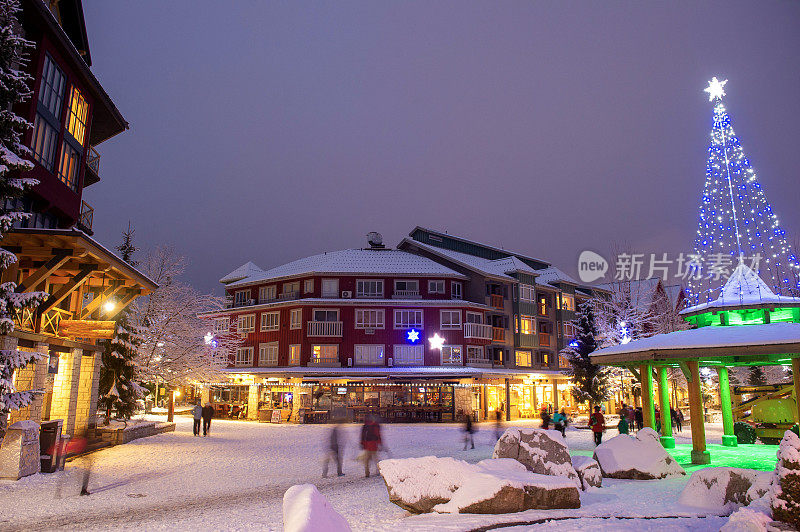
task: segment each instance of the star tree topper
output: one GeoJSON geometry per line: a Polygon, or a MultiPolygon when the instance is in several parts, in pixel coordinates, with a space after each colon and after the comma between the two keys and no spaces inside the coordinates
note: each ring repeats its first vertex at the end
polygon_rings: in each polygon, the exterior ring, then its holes
{"type": "Polygon", "coordinates": [[[709,101],[712,101],[717,98],[721,99],[725,94],[724,87],[728,80],[724,80],[720,81],[715,77],[713,77],[708,87],[703,91],[709,93],[709,101]]]}

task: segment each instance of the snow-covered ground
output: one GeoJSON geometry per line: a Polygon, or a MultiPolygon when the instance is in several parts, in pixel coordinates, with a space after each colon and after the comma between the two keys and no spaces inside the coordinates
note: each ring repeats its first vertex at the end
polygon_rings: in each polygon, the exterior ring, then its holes
{"type": "MultiPolygon", "coordinates": [[[[190,418],[176,416],[177,430],[94,452],[89,497],[78,496],[84,457],[68,464],[65,471],[50,475],[40,474],[17,481],[0,481],[0,529],[50,529],[58,527],[93,529],[147,528],[241,530],[245,529],[280,530],[282,495],[292,485],[312,482],[349,521],[354,530],[467,530],[493,523],[512,522],[526,530],[545,526],[563,531],[576,528],[579,522],[570,517],[659,517],[686,516],[680,519],[660,520],[627,519],[579,521],[597,528],[620,529],[717,530],[723,521],[716,517],[698,518],[707,512],[678,505],[677,498],[689,477],[659,481],[628,481],[604,479],[604,487],[582,494],[582,508],[574,510],[544,511],[537,510],[502,516],[464,515],[411,515],[389,502],[384,482],[379,475],[364,479],[362,463],[355,461],[360,426],[346,425],[345,477],[321,479],[322,449],[330,429],[323,425],[278,425],[214,419],[211,437],[193,437],[190,418]],[[552,518],[563,519],[546,524],[540,524],[552,518]]],[[[383,425],[384,438],[392,457],[451,456],[473,462],[491,457],[494,441],[493,425],[479,425],[475,450],[462,451],[461,426],[449,424],[383,425]]],[[[589,430],[569,430],[566,437],[572,451],[587,454],[593,447],[589,430]]],[[[719,443],[722,428],[712,424],[707,427],[708,443],[719,443]]],[[[683,431],[677,442],[688,443],[689,431],[683,431]]],[[[516,425],[535,426],[530,420],[516,425]]]]}

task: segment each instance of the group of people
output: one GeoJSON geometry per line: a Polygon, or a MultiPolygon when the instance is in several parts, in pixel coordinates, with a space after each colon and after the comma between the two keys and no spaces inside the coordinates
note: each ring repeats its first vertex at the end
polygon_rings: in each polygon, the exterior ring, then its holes
{"type": "Polygon", "coordinates": [[[202,422],[202,428],[203,436],[208,436],[210,433],[210,428],[211,420],[214,415],[214,409],[210,402],[207,402],[204,407],[199,400],[198,402],[194,407],[192,411],[193,417],[193,432],[194,436],[200,436],[201,420],[202,422]]]}
{"type": "Polygon", "coordinates": [[[551,416],[548,410],[544,409],[541,412],[540,416],[542,420],[542,429],[549,429],[552,422],[554,429],[562,433],[562,436],[566,437],[565,433],[568,422],[568,418],[565,409],[562,408],[560,412],[557,412],[551,416]]]}
{"type": "MultiPolygon", "coordinates": [[[[372,463],[377,464],[377,452],[386,450],[382,439],[380,422],[374,416],[368,415],[361,429],[360,438],[361,452],[356,460],[363,461],[365,477],[370,477],[372,463]]],[[[338,476],[344,476],[342,468],[342,458],[344,447],[341,431],[342,419],[336,419],[329,434],[328,443],[323,462],[323,470],[322,477],[327,479],[329,467],[333,462],[336,466],[338,476]]]]}
{"type": "MultiPolygon", "coordinates": [[[[619,411],[620,421],[618,425],[618,429],[621,434],[627,434],[634,429],[638,431],[644,428],[644,419],[642,407],[637,407],[627,406],[624,402],[619,411]]],[[[677,408],[670,407],[670,417],[672,425],[677,432],[681,432],[684,416],[681,410],[677,408]]],[[[657,432],[661,432],[661,411],[656,407],[655,412],[655,428],[657,432]]]]}

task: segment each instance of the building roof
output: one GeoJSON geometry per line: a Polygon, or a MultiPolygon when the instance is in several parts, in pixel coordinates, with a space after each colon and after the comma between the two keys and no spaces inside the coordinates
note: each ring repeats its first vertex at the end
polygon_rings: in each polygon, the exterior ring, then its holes
{"type": "Polygon", "coordinates": [[[493,260],[454,251],[423,243],[413,239],[405,238],[400,244],[408,243],[452,261],[462,266],[486,275],[511,280],[516,280],[509,274],[515,272],[522,272],[535,275],[538,272],[515,257],[511,256],[493,260]]]}
{"type": "Polygon", "coordinates": [[[714,309],[752,307],[758,307],[782,305],[800,306],[800,298],[776,295],[760,277],[741,260],[726,282],[718,298],[712,301],[687,308],[680,312],[684,315],[693,314],[714,309]]]}
{"type": "Polygon", "coordinates": [[[577,286],[582,284],[555,266],[551,266],[542,270],[536,270],[537,275],[536,279],[536,283],[542,285],[557,283],[562,283],[571,284],[577,286]]]}
{"type": "Polygon", "coordinates": [[[220,283],[227,284],[241,280],[256,274],[263,273],[263,270],[252,262],[247,262],[226,275],[219,280],[220,283]]]}
{"type": "Polygon", "coordinates": [[[413,238],[414,233],[418,231],[422,231],[440,236],[446,238],[456,240],[477,246],[503,254],[510,256],[514,256],[546,265],[551,264],[546,261],[533,257],[527,255],[506,250],[462,237],[420,226],[416,226],[408,235],[413,238]]]}
{"type": "MultiPolygon", "coordinates": [[[[400,250],[384,249],[349,249],[337,251],[328,252],[296,260],[265,271],[252,271],[245,277],[228,285],[232,287],[241,286],[272,280],[311,274],[354,274],[452,277],[463,279],[465,276],[427,258],[400,250]]],[[[246,264],[239,268],[245,268],[246,264]]]]}

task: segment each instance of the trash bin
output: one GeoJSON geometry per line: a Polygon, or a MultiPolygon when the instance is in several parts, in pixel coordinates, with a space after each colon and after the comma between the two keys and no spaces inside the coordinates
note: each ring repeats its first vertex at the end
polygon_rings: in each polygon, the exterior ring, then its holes
{"type": "Polygon", "coordinates": [[[42,422],[40,434],[40,450],[41,472],[46,473],[52,473],[57,471],[57,462],[56,458],[59,453],[61,445],[61,436],[63,424],[63,420],[59,419],[55,420],[42,422]]]}

